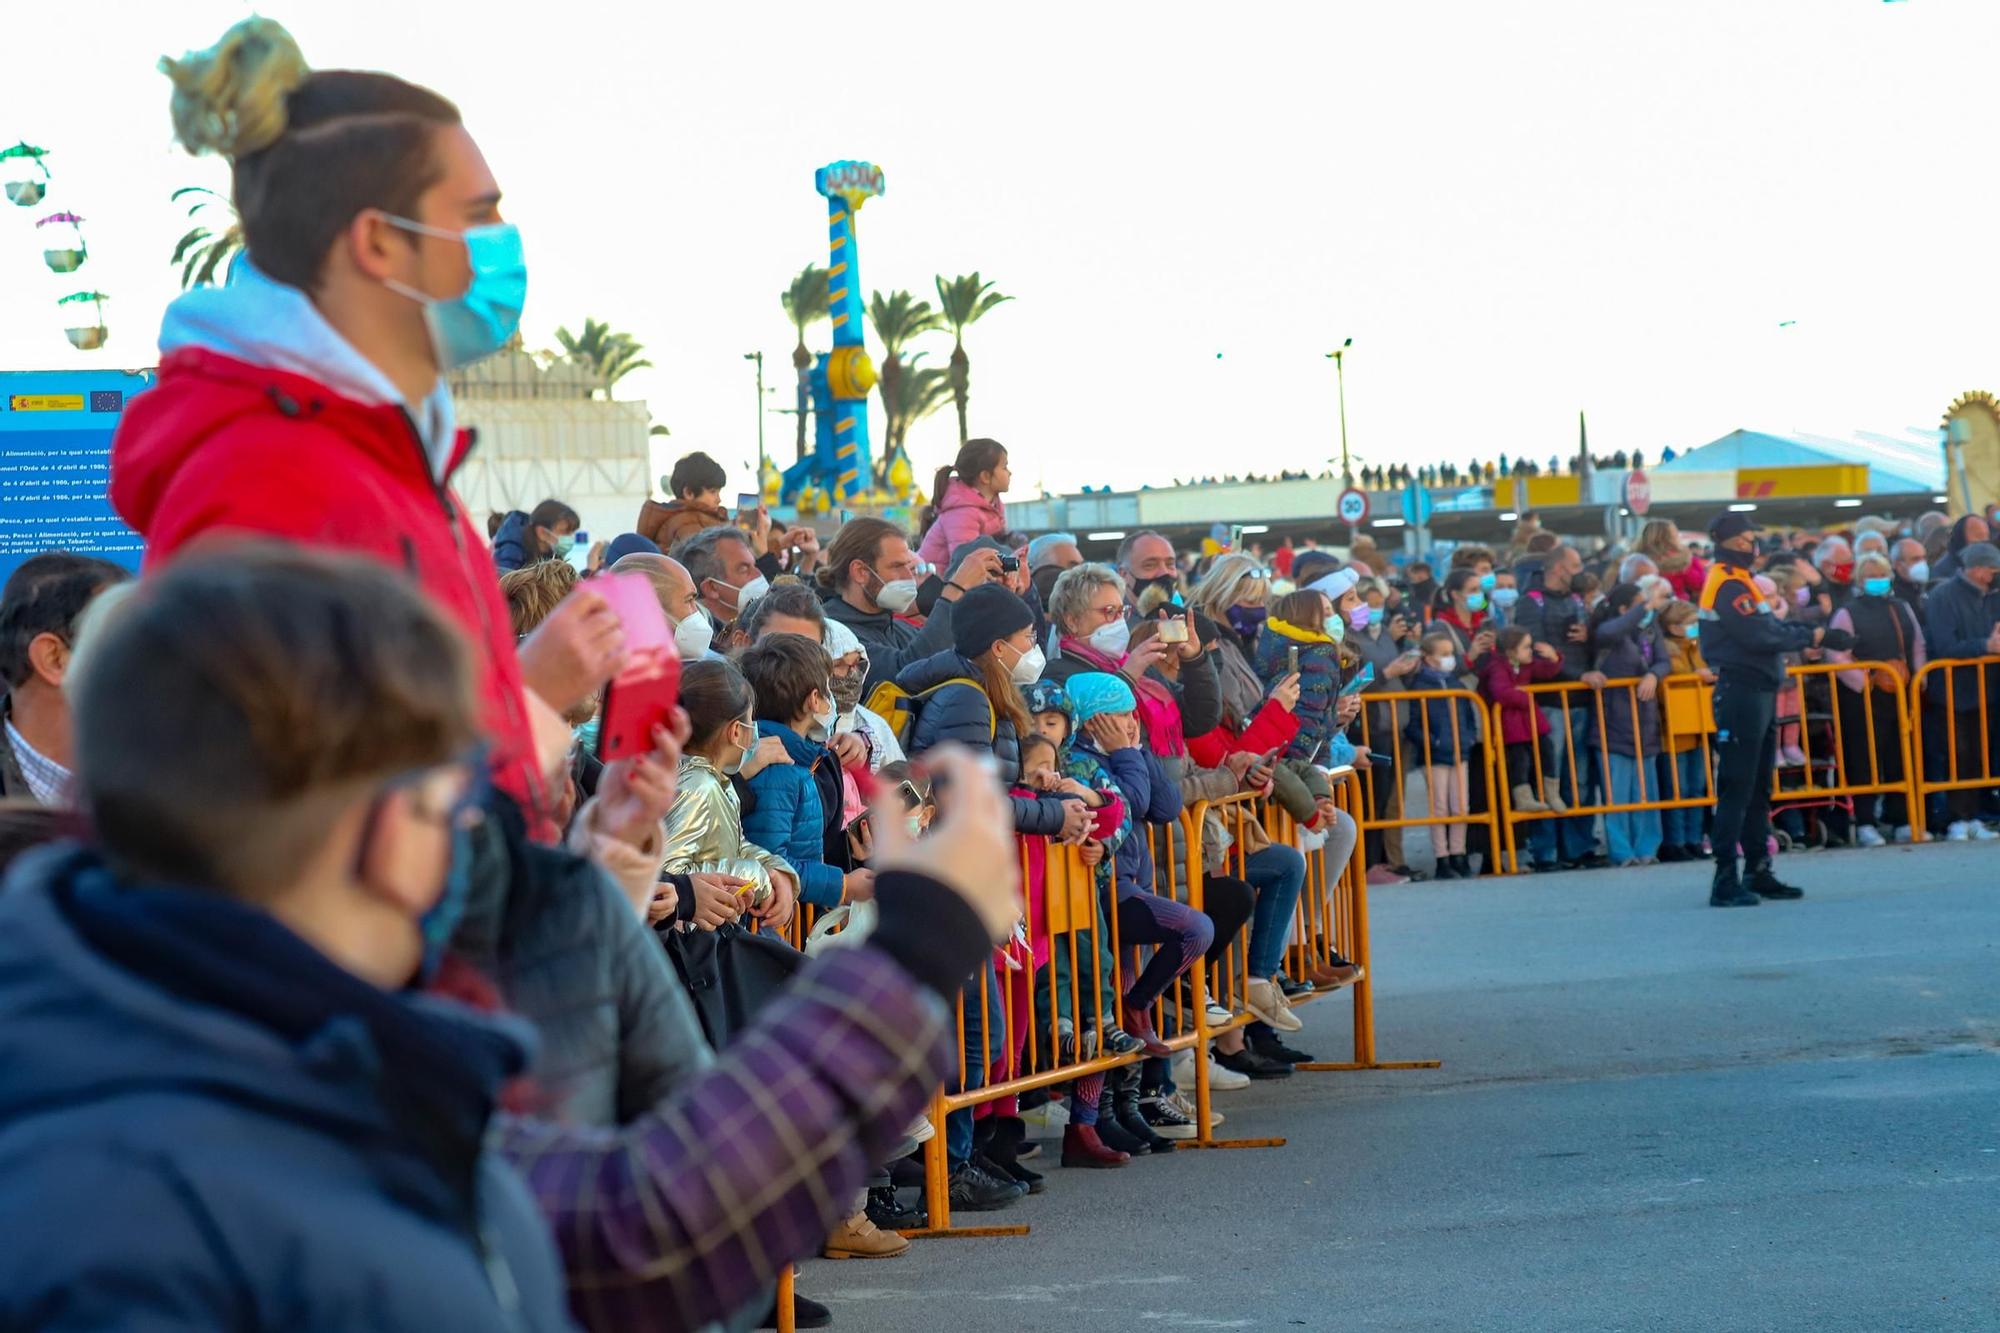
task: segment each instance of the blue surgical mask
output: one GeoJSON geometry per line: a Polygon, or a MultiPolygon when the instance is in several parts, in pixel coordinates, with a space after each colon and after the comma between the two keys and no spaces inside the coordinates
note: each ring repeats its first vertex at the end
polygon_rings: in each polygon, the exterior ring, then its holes
{"type": "Polygon", "coordinates": [[[443,888],[437,900],[421,916],[418,923],[423,943],[423,954],[414,984],[420,988],[430,982],[437,974],[451,938],[463,917],[470,895],[470,875],[473,853],[470,828],[453,827],[450,858],[443,888]]]}
{"type": "Polygon", "coordinates": [[[1495,573],[1489,572],[1480,576],[1479,585],[1483,591],[1491,591],[1496,587],[1497,579],[1495,573]]]}
{"type": "Polygon", "coordinates": [[[1493,593],[1493,600],[1495,605],[1503,610],[1515,604],[1520,596],[1518,588],[1496,588],[1493,593]]]}
{"type": "Polygon", "coordinates": [[[1485,609],[1487,605],[1487,598],[1484,592],[1475,591],[1467,594],[1466,603],[1468,610],[1477,612],[1485,609]]]}
{"type": "Polygon", "coordinates": [[[1862,581],[1864,594],[1879,597],[1884,597],[1888,595],[1891,589],[1891,579],[1884,577],[1870,577],[1862,581]]]}
{"type": "Polygon", "coordinates": [[[422,305],[439,366],[444,372],[475,362],[500,350],[517,329],[526,295],[527,275],[520,234],[513,223],[498,223],[470,228],[461,233],[426,225],[393,215],[386,215],[394,225],[420,234],[463,241],[472,277],[465,292],[454,298],[438,298],[391,279],[384,285],[422,305]]]}
{"type": "Polygon", "coordinates": [[[1655,619],[1655,610],[1649,609],[1643,613],[1640,623],[1642,627],[1650,627],[1653,623],[1655,619]]]}
{"type": "Polygon", "coordinates": [[[1688,623],[1685,633],[1687,638],[1691,641],[1699,640],[1700,634],[1700,625],[1698,621],[1688,623]]]}

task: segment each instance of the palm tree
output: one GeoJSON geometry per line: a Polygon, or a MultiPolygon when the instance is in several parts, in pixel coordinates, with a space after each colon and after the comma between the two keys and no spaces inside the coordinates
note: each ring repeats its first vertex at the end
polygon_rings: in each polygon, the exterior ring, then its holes
{"type": "Polygon", "coordinates": [[[810,398],[810,371],[813,358],[805,343],[806,329],[815,322],[830,315],[830,291],[828,270],[809,264],[780,296],[784,311],[797,330],[798,342],[792,355],[798,378],[796,403],[797,456],[800,461],[806,457],[807,414],[810,398]]]}
{"type": "Polygon", "coordinates": [[[969,359],[964,350],[962,340],[964,330],[998,305],[1013,298],[1000,294],[976,272],[947,281],[941,275],[936,278],[941,317],[954,332],[954,347],[950,360],[950,386],[957,413],[960,445],[967,441],[967,401],[969,394],[969,359]]]}
{"type": "Polygon", "coordinates": [[[179,239],[169,263],[182,266],[181,287],[215,284],[219,277],[226,282],[236,257],[244,250],[244,236],[230,200],[213,190],[203,187],[184,187],[173,192],[171,197],[176,203],[188,196],[195,198],[189,209],[189,218],[197,218],[213,207],[228,213],[229,223],[218,232],[205,223],[192,228],[179,239]]]}
{"type": "Polygon", "coordinates": [[[902,419],[900,409],[905,400],[900,382],[903,370],[902,352],[915,337],[942,327],[942,320],[928,301],[916,301],[908,290],[898,290],[885,298],[879,291],[873,293],[869,310],[871,323],[884,349],[884,360],[878,372],[878,386],[885,413],[884,448],[876,466],[877,482],[884,485],[903,432],[898,429],[902,419]]]}
{"type": "Polygon", "coordinates": [[[613,331],[607,322],[586,318],[582,335],[573,335],[566,327],[558,327],[555,336],[567,358],[592,369],[608,388],[631,371],[652,367],[652,363],[642,357],[643,347],[631,334],[613,331]]]}
{"type": "Polygon", "coordinates": [[[917,352],[910,357],[897,379],[897,391],[893,404],[885,404],[890,417],[883,462],[879,470],[882,478],[886,479],[888,466],[895,456],[906,453],[906,439],[910,426],[933,413],[952,397],[949,372],[943,367],[925,367],[918,365],[927,353],[917,352]]]}

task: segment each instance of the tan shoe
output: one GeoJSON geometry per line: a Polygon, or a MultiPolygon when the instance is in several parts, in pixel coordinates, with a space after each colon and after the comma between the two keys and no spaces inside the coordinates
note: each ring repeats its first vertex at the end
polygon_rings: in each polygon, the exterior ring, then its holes
{"type": "Polygon", "coordinates": [[[826,1259],[880,1259],[900,1256],[910,1248],[911,1242],[903,1236],[878,1229],[863,1211],[847,1218],[834,1229],[825,1242],[822,1253],[826,1259]]]}
{"type": "Polygon", "coordinates": [[[1548,809],[1556,813],[1564,813],[1569,808],[1560,795],[1560,785],[1556,779],[1544,777],[1543,786],[1543,797],[1548,809]]]}
{"type": "Polygon", "coordinates": [[[1550,807],[1535,796],[1530,784],[1522,783],[1512,787],[1512,806],[1515,811],[1526,813],[1540,813],[1549,811],[1550,807]]]}
{"type": "Polygon", "coordinates": [[[1310,977],[1318,991],[1323,992],[1341,988],[1355,984],[1366,976],[1365,968],[1352,962],[1345,962],[1338,965],[1313,971],[1310,977]]]}
{"type": "Polygon", "coordinates": [[[1297,1032],[1303,1028],[1302,1021],[1293,1014],[1285,1003],[1280,989],[1268,979],[1252,978],[1246,984],[1246,1006],[1258,1019],[1280,1032],[1297,1032]]]}

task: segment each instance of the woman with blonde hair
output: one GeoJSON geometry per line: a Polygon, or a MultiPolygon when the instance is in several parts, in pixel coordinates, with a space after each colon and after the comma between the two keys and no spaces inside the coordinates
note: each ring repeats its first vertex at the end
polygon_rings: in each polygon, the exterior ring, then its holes
{"type": "Polygon", "coordinates": [[[1671,585],[1676,597],[1689,601],[1698,601],[1707,572],[1707,565],[1690,551],[1676,524],[1671,519],[1651,519],[1643,526],[1635,551],[1650,558],[1671,585]]]}

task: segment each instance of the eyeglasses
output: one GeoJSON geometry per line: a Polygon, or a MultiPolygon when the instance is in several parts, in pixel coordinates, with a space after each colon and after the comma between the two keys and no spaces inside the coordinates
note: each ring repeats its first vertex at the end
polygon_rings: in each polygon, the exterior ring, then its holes
{"type": "Polygon", "coordinates": [[[489,791],[489,747],[481,743],[457,760],[400,774],[385,784],[370,815],[371,824],[383,801],[398,791],[409,791],[414,795],[409,807],[416,818],[455,831],[468,831],[482,824],[489,791]],[[439,809],[427,802],[432,784],[442,772],[456,772],[460,778],[456,796],[439,809]]]}

